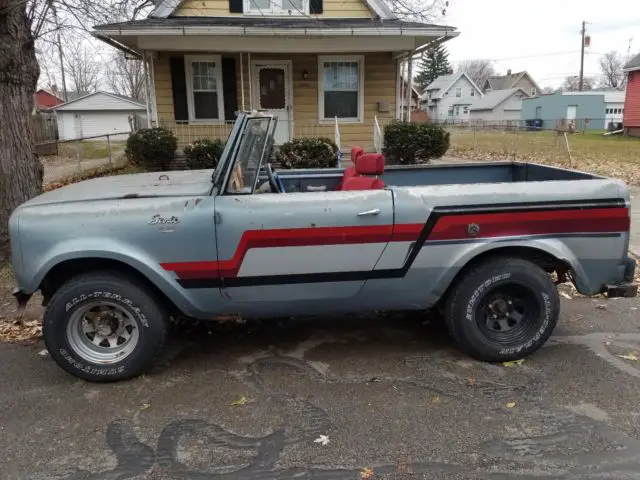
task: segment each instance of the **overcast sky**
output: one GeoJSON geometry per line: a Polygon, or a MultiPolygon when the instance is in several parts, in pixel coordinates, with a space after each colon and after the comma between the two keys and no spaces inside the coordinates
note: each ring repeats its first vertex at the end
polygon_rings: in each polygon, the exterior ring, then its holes
{"type": "Polygon", "coordinates": [[[578,75],[580,62],[580,31],[582,19],[587,21],[587,34],[591,36],[591,45],[585,58],[585,76],[599,75],[598,55],[615,49],[626,57],[629,41],[633,36],[631,48],[632,55],[640,51],[640,0],[537,0],[533,1],[517,0],[451,0],[445,23],[458,28],[460,36],[447,42],[451,63],[466,59],[485,58],[497,60],[494,65],[499,73],[505,73],[510,68],[515,71],[527,70],[541,86],[560,86],[567,75],[578,75]]]}

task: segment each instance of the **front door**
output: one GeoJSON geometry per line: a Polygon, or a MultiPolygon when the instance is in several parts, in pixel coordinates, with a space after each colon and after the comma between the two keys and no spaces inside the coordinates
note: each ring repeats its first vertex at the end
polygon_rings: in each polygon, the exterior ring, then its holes
{"type": "Polygon", "coordinates": [[[280,145],[290,140],[292,135],[291,83],[290,79],[291,65],[288,61],[263,61],[253,63],[253,103],[258,110],[264,111],[278,118],[278,123],[274,137],[275,144],[280,145]]]}
{"type": "Polygon", "coordinates": [[[355,296],[370,276],[383,251],[391,238],[393,227],[393,203],[391,190],[367,191],[313,192],[299,193],[236,195],[218,195],[215,200],[216,230],[222,296],[232,303],[258,302],[279,303],[311,300],[338,301],[355,296]]]}

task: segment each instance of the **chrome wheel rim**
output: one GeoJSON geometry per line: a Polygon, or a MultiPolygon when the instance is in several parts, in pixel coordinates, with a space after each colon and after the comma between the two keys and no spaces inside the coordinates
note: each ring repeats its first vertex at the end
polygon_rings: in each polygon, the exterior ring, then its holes
{"type": "Polygon", "coordinates": [[[101,301],[93,301],[81,306],[72,314],[67,326],[67,339],[73,351],[86,361],[98,364],[113,364],[121,361],[134,351],[139,341],[139,329],[137,323],[129,312],[119,305],[111,302],[101,301]]]}

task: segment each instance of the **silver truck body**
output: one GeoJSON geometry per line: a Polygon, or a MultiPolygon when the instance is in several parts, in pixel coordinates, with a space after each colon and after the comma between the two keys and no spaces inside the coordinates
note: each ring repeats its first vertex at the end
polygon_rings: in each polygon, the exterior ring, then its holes
{"type": "MultiPolygon", "coordinates": [[[[207,320],[218,315],[270,316],[349,312],[366,310],[423,309],[435,305],[464,266],[481,256],[500,251],[526,251],[546,255],[565,265],[582,294],[605,292],[609,286],[632,281],[635,264],[628,256],[630,213],[629,189],[621,181],[555,168],[514,163],[499,163],[449,167],[420,166],[387,168],[382,178],[385,190],[332,191],[344,169],[282,171],[279,176],[288,194],[226,194],[223,189],[235,151],[228,145],[213,183],[211,171],[153,173],[94,179],[46,193],[18,207],[10,221],[13,262],[20,297],[26,298],[44,286],[57,267],[77,268],[84,262],[95,261],[136,272],[156,287],[185,315],[207,320]]],[[[242,115],[239,122],[252,120],[242,115]]]]}

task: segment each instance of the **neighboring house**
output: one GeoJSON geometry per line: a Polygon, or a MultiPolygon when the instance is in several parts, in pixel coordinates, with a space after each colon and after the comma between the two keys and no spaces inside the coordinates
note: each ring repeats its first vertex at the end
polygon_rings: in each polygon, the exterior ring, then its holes
{"type": "Polygon", "coordinates": [[[36,90],[34,97],[34,114],[41,113],[50,113],[54,107],[63,103],[64,103],[64,100],[55,94],[47,90],[43,89],[36,90]]]}
{"type": "Polygon", "coordinates": [[[178,137],[180,145],[204,137],[226,137],[238,110],[257,109],[272,113],[279,119],[275,137],[278,144],[299,136],[333,136],[337,119],[344,152],[352,145],[361,145],[368,149],[373,147],[375,116],[382,126],[400,115],[400,58],[440,38],[448,39],[458,35],[454,28],[399,20],[382,0],[159,0],[147,19],[94,27],[94,36],[131,53],[145,55],[152,76],[150,102],[151,119],[157,124],[172,129],[178,137]]]}
{"type": "MultiPolygon", "coordinates": [[[[400,106],[402,114],[406,115],[407,103],[407,90],[409,87],[406,78],[403,83],[400,101],[400,106]]],[[[419,107],[420,94],[416,88],[412,84],[411,100],[410,105],[410,111],[412,112],[418,109],[419,107]]]]}
{"type": "Polygon", "coordinates": [[[454,121],[454,104],[463,98],[470,97],[483,96],[482,92],[469,76],[464,71],[457,74],[444,75],[437,78],[426,88],[424,93],[420,97],[421,108],[427,112],[430,119],[435,122],[441,123],[454,121]]]}
{"type": "Polygon", "coordinates": [[[527,96],[531,97],[539,95],[542,91],[539,86],[534,80],[529,73],[525,71],[513,73],[509,69],[506,75],[498,76],[489,76],[482,87],[483,94],[492,91],[519,88],[526,92],[527,96]]]}
{"type": "Polygon", "coordinates": [[[522,105],[522,100],[529,97],[527,92],[520,88],[512,88],[510,89],[489,91],[472,103],[469,107],[469,114],[468,119],[470,123],[475,124],[484,123],[495,124],[504,123],[508,124],[520,122],[522,105]]]}
{"type": "Polygon", "coordinates": [[[624,111],[623,103],[624,99],[624,92],[614,91],[594,91],[570,92],[558,92],[522,100],[521,120],[542,120],[542,129],[567,129],[600,131],[605,130],[610,122],[620,121],[620,116],[624,111]]]}
{"type": "Polygon", "coordinates": [[[107,92],[100,91],[83,96],[62,104],[55,108],[56,113],[60,140],[78,139],[109,134],[114,135],[113,139],[125,139],[131,130],[131,122],[136,115],[144,115],[146,111],[146,106],[134,99],[107,92]]]}
{"type": "Polygon", "coordinates": [[[627,83],[624,110],[623,126],[627,135],[640,136],[640,53],[633,58],[624,66],[624,70],[627,76],[627,83]]]}

